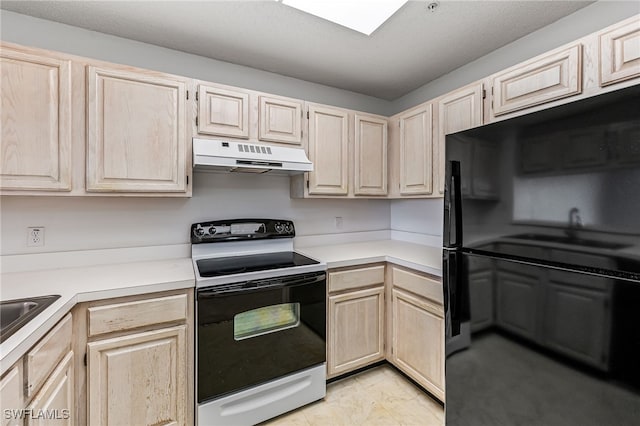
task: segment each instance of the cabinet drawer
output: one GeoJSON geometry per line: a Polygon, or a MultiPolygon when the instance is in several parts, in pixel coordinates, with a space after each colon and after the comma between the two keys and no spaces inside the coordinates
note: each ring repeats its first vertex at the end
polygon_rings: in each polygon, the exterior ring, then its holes
{"type": "Polygon", "coordinates": [[[384,283],[384,265],[377,265],[375,266],[362,268],[342,271],[332,272],[329,273],[329,280],[328,287],[330,293],[340,291],[384,283]]]}
{"type": "Polygon", "coordinates": [[[27,354],[25,358],[25,373],[27,385],[26,390],[26,395],[29,399],[36,392],[46,378],[53,370],[58,363],[71,349],[72,335],[72,315],[68,314],[30,351],[27,354]]]}
{"type": "Polygon", "coordinates": [[[88,337],[114,332],[128,330],[151,325],[181,321],[186,319],[188,302],[186,293],[178,295],[134,301],[88,308],[88,337]]]}
{"type": "Polygon", "coordinates": [[[430,299],[439,303],[443,303],[443,291],[441,281],[436,280],[394,267],[393,268],[393,286],[396,287],[401,288],[417,295],[430,299]]]}

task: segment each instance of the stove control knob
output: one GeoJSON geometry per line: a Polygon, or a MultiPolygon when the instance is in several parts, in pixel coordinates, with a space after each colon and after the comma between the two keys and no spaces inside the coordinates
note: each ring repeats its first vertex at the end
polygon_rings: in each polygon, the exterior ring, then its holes
{"type": "Polygon", "coordinates": [[[210,226],[208,229],[208,235],[212,235],[216,234],[217,230],[216,230],[215,226],[210,226]]]}
{"type": "Polygon", "coordinates": [[[286,224],[285,227],[286,232],[289,234],[293,233],[293,225],[289,223],[290,224],[286,224]]]}
{"type": "Polygon", "coordinates": [[[204,234],[204,229],[199,225],[198,224],[194,230],[194,235],[198,237],[202,237],[204,234]]]}
{"type": "Polygon", "coordinates": [[[285,232],[285,227],[281,222],[280,224],[279,222],[275,224],[275,229],[278,234],[283,234],[281,233],[285,232]]]}

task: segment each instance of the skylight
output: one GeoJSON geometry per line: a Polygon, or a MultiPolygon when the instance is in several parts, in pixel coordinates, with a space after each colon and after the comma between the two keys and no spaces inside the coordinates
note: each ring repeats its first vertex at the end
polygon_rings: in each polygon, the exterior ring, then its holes
{"type": "Polygon", "coordinates": [[[370,35],[385,22],[408,1],[406,0],[344,0],[340,1],[336,0],[281,0],[283,4],[362,33],[370,35]]]}

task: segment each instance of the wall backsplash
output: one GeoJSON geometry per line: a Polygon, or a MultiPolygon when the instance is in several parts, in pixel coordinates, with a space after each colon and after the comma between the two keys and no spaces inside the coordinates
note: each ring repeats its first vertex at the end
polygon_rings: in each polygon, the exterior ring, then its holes
{"type": "Polygon", "coordinates": [[[193,195],[191,199],[111,197],[42,197],[2,196],[1,201],[1,242],[0,255],[178,244],[189,243],[188,229],[191,223],[205,220],[248,217],[269,217],[290,219],[294,221],[298,235],[314,235],[391,229],[390,200],[316,200],[293,199],[289,198],[289,178],[284,176],[228,174],[220,173],[194,173],[193,195]],[[31,226],[45,226],[45,245],[41,247],[26,247],[27,228],[31,226]],[[342,217],[342,229],[336,227],[336,217],[342,217]]]}

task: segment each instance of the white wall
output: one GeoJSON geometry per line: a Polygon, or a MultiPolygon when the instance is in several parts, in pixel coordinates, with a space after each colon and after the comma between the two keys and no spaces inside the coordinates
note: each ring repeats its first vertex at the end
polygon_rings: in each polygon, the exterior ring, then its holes
{"type": "MultiPolygon", "coordinates": [[[[637,0],[629,1],[605,1],[601,0],[515,41],[451,72],[393,101],[391,109],[393,114],[437,97],[450,91],[488,76],[494,73],[553,49],[639,13],[640,13],[640,4],[637,0]]],[[[496,31],[499,31],[500,23],[496,22],[496,31]]]]}
{"type": "Polygon", "coordinates": [[[322,103],[384,115],[388,114],[390,106],[389,101],[344,90],[230,63],[216,60],[118,37],[3,10],[0,10],[0,38],[4,41],[63,52],[106,61],[134,66],[225,84],[322,103]]]}
{"type": "Polygon", "coordinates": [[[409,232],[434,236],[442,236],[443,230],[443,209],[444,207],[442,199],[416,199],[414,200],[395,200],[391,202],[390,215],[391,229],[397,231],[409,232]]]}
{"type": "Polygon", "coordinates": [[[389,200],[305,200],[289,199],[289,177],[276,176],[206,173],[195,173],[194,178],[194,190],[192,199],[101,197],[1,197],[1,255],[110,248],[163,245],[189,243],[189,225],[199,221],[234,218],[281,218],[294,220],[298,236],[378,230],[388,230],[390,226],[389,200]],[[45,226],[45,246],[36,248],[26,247],[27,226],[45,226]],[[336,229],[335,216],[343,217],[342,229],[336,229]]]}

